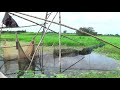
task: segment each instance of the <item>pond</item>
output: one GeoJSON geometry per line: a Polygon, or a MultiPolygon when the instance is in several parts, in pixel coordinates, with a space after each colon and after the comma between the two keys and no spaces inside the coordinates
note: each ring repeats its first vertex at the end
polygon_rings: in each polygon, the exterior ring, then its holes
{"type": "MultiPolygon", "coordinates": [[[[95,53],[91,53],[91,54],[83,56],[84,55],[80,55],[72,57],[65,57],[61,58],[61,66],[62,68],[66,68],[70,66],[78,61],[79,61],[78,63],[71,67],[71,70],[73,67],[73,69],[88,70],[86,69],[97,70],[112,70],[116,69],[120,66],[120,62],[117,60],[107,57],[104,55],[99,54],[95,53]],[[83,59],[80,61],[78,60],[83,59]],[[84,59],[81,58],[85,57],[84,58],[84,59]]],[[[46,55],[44,55],[44,62],[46,67],[47,65],[50,66],[50,63],[52,67],[54,62],[53,63],[53,59],[52,56],[46,55]]],[[[59,59],[57,58],[56,57],[55,62],[54,66],[56,67],[59,67],[59,59]]]]}
{"type": "MultiPolygon", "coordinates": [[[[79,55],[72,57],[62,57],[61,60],[61,65],[62,71],[63,71],[69,67],[71,67],[67,70],[115,70],[119,68],[120,66],[120,62],[117,60],[107,57],[104,55],[99,54],[95,53],[92,53],[88,55],[79,55]],[[73,65],[75,63],[77,64],[73,65]],[[75,62],[79,62],[77,63],[75,62]],[[71,66],[72,65],[74,66],[71,66]]],[[[49,73],[48,71],[52,71],[59,72],[59,58],[56,58],[54,59],[52,54],[45,54],[43,55],[44,65],[45,73],[46,73],[50,74],[49,73]]],[[[18,70],[18,66],[17,61],[11,61],[10,64],[11,62],[10,70],[8,70],[7,74],[11,73],[9,72],[14,73],[18,70]]],[[[8,75],[8,77],[16,77],[16,75],[12,74],[14,75],[8,75]]],[[[1,72],[5,73],[4,70],[4,66],[3,66],[1,70],[1,72]]],[[[3,63],[4,64],[3,61],[0,61],[0,67],[3,63]]],[[[41,65],[37,64],[35,64],[39,67],[41,65]]],[[[40,71],[36,71],[36,73],[40,73],[40,71]]],[[[37,62],[39,61],[37,58],[37,62]]],[[[38,68],[35,69],[38,70],[38,68]]]]}

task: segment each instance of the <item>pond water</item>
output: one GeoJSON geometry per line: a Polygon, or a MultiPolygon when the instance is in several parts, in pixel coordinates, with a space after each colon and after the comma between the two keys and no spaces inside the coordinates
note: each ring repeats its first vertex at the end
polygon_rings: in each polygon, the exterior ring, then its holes
{"type": "MultiPolygon", "coordinates": [[[[100,54],[95,53],[91,53],[91,54],[83,56],[84,55],[80,55],[72,57],[65,57],[61,58],[61,64],[62,70],[63,72],[66,68],[71,67],[67,70],[115,70],[119,68],[120,66],[120,61],[116,60],[113,59],[100,54]],[[77,64],[73,65],[74,63],[78,62],[77,64]],[[71,66],[72,65],[74,66],[71,66]]],[[[54,59],[52,54],[46,54],[43,56],[44,60],[44,68],[47,74],[48,71],[54,71],[54,70],[58,72],[59,70],[59,59],[57,58],[54,59]]],[[[18,70],[18,66],[16,61],[12,61],[11,64],[10,70],[8,70],[8,73],[14,73],[18,70]]],[[[4,64],[3,61],[0,61],[0,67],[3,63],[4,64]]],[[[3,67],[1,70],[4,74],[4,65],[3,67]]],[[[17,77],[14,75],[10,76],[8,77],[17,77]]],[[[37,66],[39,67],[38,63],[37,66]]],[[[37,67],[36,70],[38,69],[37,67]]],[[[38,73],[40,72],[35,72],[38,73]]]]}
{"type": "MultiPolygon", "coordinates": [[[[76,69],[85,70],[89,69],[94,70],[112,70],[116,69],[120,67],[120,63],[119,61],[105,56],[100,54],[95,53],[91,53],[91,54],[83,56],[84,55],[80,55],[72,57],[65,57],[61,58],[61,67],[63,68],[67,68],[78,61],[79,61],[78,63],[71,67],[71,69],[76,69]],[[78,60],[83,59],[80,61],[78,60]],[[84,58],[84,59],[81,58],[85,57],[84,58]]],[[[44,65],[47,66],[47,65],[52,67],[54,62],[52,56],[48,55],[50,56],[45,55],[44,58],[45,60],[44,65]]],[[[59,59],[57,58],[56,57],[54,67],[59,67],[59,59]]]]}

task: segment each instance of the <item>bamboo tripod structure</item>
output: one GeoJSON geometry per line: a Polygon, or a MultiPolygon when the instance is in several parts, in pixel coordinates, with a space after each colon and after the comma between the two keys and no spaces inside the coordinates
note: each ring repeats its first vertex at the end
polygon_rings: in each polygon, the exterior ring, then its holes
{"type": "MultiPolygon", "coordinates": [[[[99,38],[91,34],[85,32],[72,27],[62,24],[59,22],[58,24],[57,22],[53,22],[53,20],[51,21],[46,19],[42,19],[42,18],[35,17],[30,15],[24,14],[23,13],[19,13],[20,14],[36,18],[38,19],[43,20],[51,23],[54,23],[54,24],[60,25],[60,27],[63,26],[72,29],[72,30],[77,30],[77,31],[80,31],[81,33],[84,33],[92,37],[97,39],[101,41],[104,42],[114,47],[120,49],[120,47],[116,46],[102,39],[99,38]]],[[[20,16],[12,13],[9,13],[11,14],[20,17],[20,18],[27,20],[38,25],[39,25],[47,29],[46,31],[50,29],[45,27],[46,27],[28,19],[19,16],[20,16]]],[[[42,39],[40,40],[40,42],[39,42],[38,46],[41,43],[45,35],[45,32],[42,39]]],[[[59,37],[61,36],[59,31],[59,37]]],[[[59,50],[60,50],[60,44],[59,44],[59,50]]],[[[59,58],[60,58],[60,54],[59,54],[59,58]]],[[[59,40],[59,43],[60,43],[60,40],[59,40]]],[[[59,59],[59,61],[61,60],[59,59]]],[[[33,59],[34,57],[32,58],[33,59]]],[[[61,39],[59,38],[59,39],[61,39]]],[[[32,62],[32,60],[31,61],[32,62]]],[[[18,13],[18,12],[17,12],[18,13]]],[[[60,18],[60,17],[59,17],[60,18]]],[[[36,53],[36,52],[35,52],[36,53]]],[[[34,56],[34,55],[33,55],[34,56]]]]}

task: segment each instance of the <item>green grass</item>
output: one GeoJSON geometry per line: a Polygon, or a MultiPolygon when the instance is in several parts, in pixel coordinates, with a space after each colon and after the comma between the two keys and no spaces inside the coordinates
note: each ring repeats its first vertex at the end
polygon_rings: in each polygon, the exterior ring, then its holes
{"type": "Polygon", "coordinates": [[[52,74],[49,76],[48,76],[45,74],[35,74],[31,71],[26,71],[24,75],[19,78],[120,78],[120,70],[108,71],[97,71],[93,70],[95,71],[92,70],[90,71],[80,71],[72,72],[65,74],[62,73],[52,74]]]}
{"type": "MultiPolygon", "coordinates": [[[[106,44],[104,47],[96,49],[95,52],[97,52],[105,55],[109,57],[111,57],[115,59],[120,60],[120,49],[118,49],[110,45],[106,44]]],[[[110,36],[98,36],[101,38],[104,40],[105,40],[119,47],[120,47],[120,37],[110,36]]]]}
{"type": "Polygon", "coordinates": [[[67,75],[68,78],[120,78],[120,71],[118,70],[114,71],[90,71],[78,72],[70,74],[67,75]]]}
{"type": "MultiPolygon", "coordinates": [[[[61,39],[61,44],[64,46],[69,46],[79,48],[83,47],[87,47],[95,45],[100,43],[101,41],[89,36],[78,36],[74,34],[65,34],[66,36],[75,40],[79,42],[80,42],[80,43],[75,42],[63,37],[61,39]],[[82,44],[80,44],[81,42],[82,44]]],[[[108,56],[118,60],[120,60],[120,50],[114,47],[107,44],[104,47],[95,49],[94,51],[100,53],[101,53],[108,56]]],[[[57,45],[59,44],[58,34],[50,33],[46,35],[44,39],[44,45],[47,46],[57,45]]],[[[120,47],[120,37],[110,36],[98,36],[98,37],[111,43],[119,47],[120,47]]],[[[20,33],[22,34],[18,34],[19,40],[22,42],[30,42],[31,40],[35,35],[35,33],[20,33]]],[[[2,34],[2,40],[6,40],[5,39],[9,41],[15,41],[15,34],[9,34],[5,33],[7,34],[2,34]]],[[[41,34],[40,34],[35,38],[35,42],[38,43],[39,43],[41,36],[41,34]]]]}
{"type": "MultiPolygon", "coordinates": [[[[66,36],[79,42],[83,44],[77,44],[79,43],[70,40],[63,37],[62,36],[61,41],[62,45],[71,46],[89,46],[94,45],[99,43],[101,41],[97,41],[97,40],[93,38],[88,36],[89,37],[85,36],[79,36],[73,35],[67,34],[69,35],[65,34],[66,36]]],[[[50,46],[54,44],[54,45],[58,45],[59,43],[58,34],[57,34],[50,33],[46,35],[44,39],[44,42],[46,46],[50,46]]],[[[20,33],[22,34],[18,34],[19,40],[22,41],[26,42],[30,42],[35,35],[35,33],[20,33]]],[[[2,40],[6,40],[5,39],[9,41],[15,41],[15,34],[2,34],[2,40]]],[[[38,43],[40,41],[41,35],[40,33],[35,39],[36,43],[38,43]]]]}

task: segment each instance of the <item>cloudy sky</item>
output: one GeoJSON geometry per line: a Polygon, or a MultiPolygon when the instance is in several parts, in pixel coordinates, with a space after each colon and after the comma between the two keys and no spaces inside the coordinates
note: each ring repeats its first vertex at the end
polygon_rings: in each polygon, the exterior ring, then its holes
{"type": "MultiPolygon", "coordinates": [[[[78,29],[81,27],[93,27],[95,31],[99,33],[100,34],[120,34],[120,12],[61,12],[61,20],[62,24],[64,24],[75,28],[78,29]]],[[[18,24],[19,26],[34,25],[36,25],[28,21],[22,19],[15,16],[11,15],[15,20],[18,24]]],[[[21,12],[24,13],[35,16],[43,18],[45,18],[45,16],[46,12],[21,12]]],[[[20,30],[26,30],[30,32],[36,32],[41,28],[38,26],[34,26],[36,27],[23,28],[18,29],[20,30]]],[[[29,17],[24,16],[19,14],[16,14],[22,16],[36,22],[40,24],[42,24],[44,21],[36,19],[29,17]]],[[[59,26],[54,24],[53,23],[50,27],[50,29],[54,30],[58,32],[59,30],[59,26]]],[[[62,26],[62,31],[67,30],[67,32],[73,33],[76,31],[63,27],[62,26]]],[[[5,12],[0,12],[0,25],[3,24],[1,23],[4,16],[5,12]]],[[[49,20],[53,20],[52,19],[56,13],[57,12],[53,12],[50,17],[49,20]]],[[[57,22],[59,21],[59,15],[57,15],[54,21],[57,22]]],[[[19,30],[17,29],[19,28],[13,29],[10,28],[9,30],[19,30]]],[[[47,27],[49,24],[48,22],[47,27]]]]}

